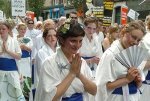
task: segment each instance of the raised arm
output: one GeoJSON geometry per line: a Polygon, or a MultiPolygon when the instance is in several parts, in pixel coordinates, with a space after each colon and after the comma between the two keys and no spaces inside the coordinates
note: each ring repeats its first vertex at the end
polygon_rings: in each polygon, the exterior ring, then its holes
{"type": "Polygon", "coordinates": [[[76,54],[72,61],[70,71],[67,76],[66,76],[64,80],[62,80],[62,82],[58,85],[57,86],[57,91],[52,101],[59,101],[57,100],[61,98],[61,97],[67,90],[71,84],[72,82],[76,77],[77,76],[80,74],[81,64],[81,56],[80,58],[79,54],[76,54]]]}

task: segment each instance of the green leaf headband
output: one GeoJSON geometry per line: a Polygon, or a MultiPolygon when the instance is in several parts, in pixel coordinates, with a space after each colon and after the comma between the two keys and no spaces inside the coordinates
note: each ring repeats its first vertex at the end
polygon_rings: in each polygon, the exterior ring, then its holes
{"type": "Polygon", "coordinates": [[[70,23],[71,19],[67,19],[64,24],[64,26],[63,24],[60,31],[64,34],[66,34],[66,33],[70,28],[71,21],[70,23]]]}

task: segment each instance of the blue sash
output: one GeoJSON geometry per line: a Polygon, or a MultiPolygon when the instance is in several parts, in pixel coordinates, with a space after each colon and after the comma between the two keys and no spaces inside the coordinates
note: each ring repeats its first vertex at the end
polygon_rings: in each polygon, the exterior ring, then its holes
{"type": "Polygon", "coordinates": [[[86,57],[82,56],[82,58],[86,60],[86,59],[90,59],[96,56],[86,57]]]}
{"type": "Polygon", "coordinates": [[[34,89],[32,89],[33,99],[35,98],[36,88],[34,89]]]}
{"type": "Polygon", "coordinates": [[[32,75],[31,73],[32,77],[32,84],[34,84],[34,67],[35,69],[34,64],[32,64],[32,73],[31,71],[32,75]]]}
{"type": "Polygon", "coordinates": [[[0,70],[7,71],[16,71],[17,69],[17,67],[15,59],[1,58],[0,59],[0,70]]]}
{"type": "Polygon", "coordinates": [[[62,98],[62,101],[83,101],[83,98],[82,93],[76,93],[72,95],[72,96],[64,98],[62,98]]]}
{"type": "Polygon", "coordinates": [[[30,52],[26,51],[27,50],[22,50],[22,54],[21,58],[26,58],[31,56],[30,52]]]}
{"type": "MultiPolygon", "coordinates": [[[[135,82],[134,81],[128,84],[129,90],[129,94],[136,94],[137,92],[137,87],[135,82]]],[[[122,87],[118,87],[120,88],[116,88],[112,93],[113,94],[123,95],[122,87]]]]}
{"type": "Polygon", "coordinates": [[[146,78],[147,79],[145,81],[142,82],[145,84],[146,84],[150,85],[150,83],[146,83],[148,82],[146,81],[147,80],[150,80],[150,70],[149,70],[147,75],[146,78]]]}

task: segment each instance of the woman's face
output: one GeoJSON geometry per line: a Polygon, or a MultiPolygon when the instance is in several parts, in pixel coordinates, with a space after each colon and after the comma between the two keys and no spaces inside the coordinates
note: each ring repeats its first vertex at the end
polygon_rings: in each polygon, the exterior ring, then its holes
{"type": "Polygon", "coordinates": [[[82,44],[83,37],[81,36],[77,36],[79,37],[70,37],[65,40],[63,45],[62,46],[63,50],[67,53],[72,54],[76,54],[81,46],[82,44]]]}
{"type": "Polygon", "coordinates": [[[85,30],[86,34],[91,35],[93,35],[96,31],[96,24],[94,23],[89,23],[86,27],[85,25],[85,30]]]}
{"type": "Polygon", "coordinates": [[[20,26],[18,29],[18,31],[19,35],[24,36],[26,32],[26,26],[20,26]]]}
{"type": "Polygon", "coordinates": [[[0,35],[7,35],[9,31],[9,28],[6,26],[2,24],[0,24],[0,35]]]}
{"type": "Polygon", "coordinates": [[[56,35],[56,31],[54,30],[49,30],[47,35],[45,39],[46,43],[50,45],[50,46],[53,45],[51,46],[56,46],[57,40],[56,35]]]}
{"type": "Polygon", "coordinates": [[[124,42],[126,46],[125,47],[127,48],[134,45],[138,45],[139,43],[142,39],[144,35],[144,33],[140,30],[136,29],[138,30],[134,30],[130,32],[125,34],[124,37],[125,42],[124,40],[124,42]]]}
{"type": "Polygon", "coordinates": [[[112,35],[113,39],[115,39],[119,38],[119,32],[115,31],[117,32],[113,32],[112,35]]]}

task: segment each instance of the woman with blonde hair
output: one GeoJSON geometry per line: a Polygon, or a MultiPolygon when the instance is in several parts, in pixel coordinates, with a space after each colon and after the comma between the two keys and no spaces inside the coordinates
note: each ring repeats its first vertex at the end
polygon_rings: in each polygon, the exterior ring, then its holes
{"type": "Polygon", "coordinates": [[[105,51],[97,68],[98,68],[96,72],[96,78],[97,90],[96,101],[139,101],[140,95],[139,87],[142,85],[142,78],[140,72],[141,71],[143,71],[144,66],[139,66],[141,67],[137,69],[137,67],[131,66],[132,67],[127,67],[121,64],[115,57],[115,55],[128,48],[131,46],[136,45],[140,44],[139,43],[142,39],[145,34],[145,29],[137,22],[133,21],[128,24],[122,29],[121,34],[122,35],[119,40],[114,41],[110,47],[105,51]]]}
{"type": "Polygon", "coordinates": [[[105,52],[107,48],[108,49],[111,45],[113,42],[114,41],[118,38],[119,34],[118,33],[118,28],[115,26],[110,26],[108,30],[107,36],[105,37],[102,43],[102,46],[104,50],[105,52]]]}
{"type": "Polygon", "coordinates": [[[19,72],[22,77],[21,80],[21,84],[24,96],[27,98],[29,98],[29,93],[31,89],[31,51],[33,44],[32,39],[28,37],[25,36],[25,35],[27,28],[26,24],[24,23],[19,23],[17,26],[18,36],[17,34],[17,39],[21,49],[22,53],[21,59],[17,61],[18,68],[19,72]]]}
{"type": "Polygon", "coordinates": [[[1,22],[0,23],[0,83],[0,100],[3,101],[25,101],[25,99],[22,92],[20,84],[19,75],[17,66],[16,61],[17,60],[21,59],[21,50],[19,45],[17,41],[8,34],[11,29],[9,23],[7,21],[3,21],[1,22]]]}

